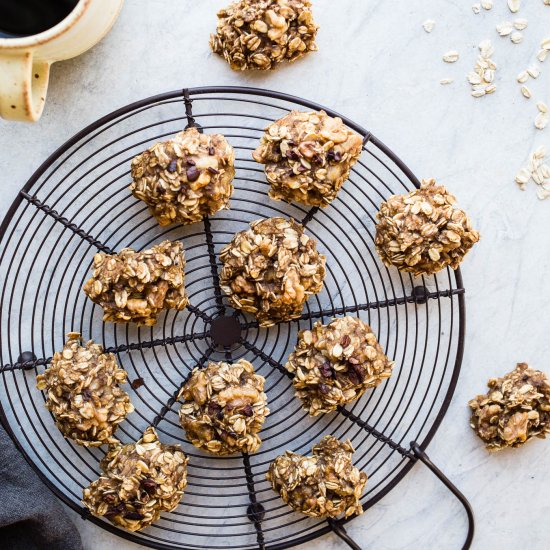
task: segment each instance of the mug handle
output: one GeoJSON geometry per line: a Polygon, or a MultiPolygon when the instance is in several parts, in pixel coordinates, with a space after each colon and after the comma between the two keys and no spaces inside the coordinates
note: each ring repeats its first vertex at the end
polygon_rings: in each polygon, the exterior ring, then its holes
{"type": "Polygon", "coordinates": [[[33,51],[10,53],[0,51],[0,117],[8,120],[34,122],[40,118],[45,102],[49,77],[50,62],[41,61],[33,62],[33,51]]]}

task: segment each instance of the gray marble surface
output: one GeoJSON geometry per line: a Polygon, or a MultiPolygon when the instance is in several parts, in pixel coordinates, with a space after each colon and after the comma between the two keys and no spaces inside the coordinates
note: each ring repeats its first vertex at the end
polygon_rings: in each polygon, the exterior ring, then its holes
{"type": "MultiPolygon", "coordinates": [[[[40,162],[68,137],[97,118],[129,102],[166,90],[205,85],[249,85],[284,91],[328,105],[356,120],[393,148],[420,177],[436,177],[449,187],[470,213],[483,238],[464,264],[463,273],[467,294],[466,352],[459,384],[447,416],[427,452],[470,499],[476,513],[477,530],[473,548],[486,549],[548,548],[550,501],[550,445],[538,439],[519,451],[489,455],[468,429],[466,401],[482,389],[488,377],[505,373],[521,360],[550,372],[548,338],[550,321],[550,201],[539,202],[532,184],[522,194],[512,180],[531,150],[544,143],[550,151],[550,128],[539,132],[533,126],[536,99],[550,103],[550,58],[542,68],[542,77],[529,83],[535,97],[529,102],[521,96],[514,77],[532,61],[540,40],[550,34],[550,9],[539,0],[528,2],[518,15],[529,20],[522,44],[514,45],[494,32],[496,23],[512,17],[502,0],[490,11],[474,15],[468,2],[433,0],[394,1],[316,0],[316,15],[322,27],[319,37],[320,51],[305,60],[267,75],[235,74],[208,50],[208,35],[215,25],[215,10],[225,3],[220,0],[129,0],[111,34],[95,48],[79,58],[54,65],[46,108],[42,120],[34,126],[0,122],[0,162],[2,166],[0,216],[4,215],[18,191],[40,162]],[[472,99],[465,76],[475,63],[478,42],[490,37],[496,46],[497,92],[488,98],[472,99]],[[442,63],[441,54],[455,48],[462,56],[453,66],[442,63]],[[429,18],[437,21],[432,34],[422,31],[422,22],[429,18]],[[440,78],[455,77],[452,85],[440,86],[440,78]]],[[[349,533],[365,548],[381,550],[412,548],[459,548],[467,526],[461,509],[436,479],[418,464],[398,487],[363,516],[349,524],[349,533]]],[[[88,550],[129,550],[135,547],[74,516],[88,550]]],[[[334,536],[327,536],[303,548],[344,548],[334,536]]]]}

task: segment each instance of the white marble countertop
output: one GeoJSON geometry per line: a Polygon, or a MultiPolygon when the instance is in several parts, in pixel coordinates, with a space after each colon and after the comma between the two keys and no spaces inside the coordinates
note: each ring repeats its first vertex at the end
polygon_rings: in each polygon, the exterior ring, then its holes
{"type": "MultiPolygon", "coordinates": [[[[76,59],[54,65],[46,108],[41,122],[31,126],[0,121],[1,217],[38,164],[69,136],[97,118],[129,102],[172,89],[205,85],[249,85],[284,91],[330,106],[356,120],[393,148],[419,177],[436,177],[450,188],[470,213],[483,239],[462,267],[467,296],[467,327],[466,350],[459,384],[447,416],[428,450],[431,457],[471,500],[478,524],[473,548],[484,549],[548,548],[550,504],[550,444],[538,439],[519,451],[489,455],[468,428],[467,400],[484,389],[487,378],[509,371],[521,360],[550,373],[550,201],[538,201],[532,182],[523,194],[514,183],[514,175],[534,148],[544,143],[550,151],[550,127],[541,132],[533,127],[537,99],[550,103],[550,58],[542,67],[542,76],[529,84],[534,97],[529,101],[522,97],[514,77],[531,62],[541,39],[550,35],[550,9],[540,0],[532,0],[517,14],[530,20],[522,44],[515,45],[495,33],[495,24],[513,17],[502,0],[493,9],[474,16],[469,3],[449,0],[338,0],[315,0],[316,16],[322,27],[319,37],[320,51],[305,60],[267,75],[235,74],[208,50],[208,33],[215,27],[215,10],[224,4],[223,0],[128,0],[111,34],[94,49],[76,59]],[[471,98],[465,76],[476,60],[478,43],[487,37],[494,41],[498,92],[482,99],[471,98]],[[442,54],[454,48],[462,55],[454,66],[441,62],[442,54]],[[435,30],[427,35],[421,25],[428,18],[436,20],[435,30]],[[455,77],[453,85],[440,86],[440,78],[455,77]]],[[[348,531],[365,548],[380,550],[415,548],[459,549],[466,527],[463,511],[444,487],[422,465],[417,465],[398,487],[363,516],[349,524],[348,531]]],[[[76,518],[86,550],[129,550],[137,547],[76,518]]],[[[341,542],[333,536],[327,536],[303,548],[344,548],[341,542]]]]}

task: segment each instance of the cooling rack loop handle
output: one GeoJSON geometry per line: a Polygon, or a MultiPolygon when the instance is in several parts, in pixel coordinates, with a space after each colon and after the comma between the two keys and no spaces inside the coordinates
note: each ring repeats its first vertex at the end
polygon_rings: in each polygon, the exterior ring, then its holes
{"type": "Polygon", "coordinates": [[[468,550],[471,546],[474,537],[475,523],[472,507],[467,499],[457,488],[430,459],[428,455],[423,451],[417,442],[413,441],[410,445],[415,458],[419,460],[431,470],[433,474],[437,476],[440,480],[453,494],[460,502],[464,508],[466,512],[468,520],[468,532],[462,550],[468,550]]]}
{"type": "Polygon", "coordinates": [[[347,533],[344,527],[340,524],[332,519],[328,519],[328,523],[333,532],[341,539],[351,548],[354,550],[363,550],[347,533]]]}

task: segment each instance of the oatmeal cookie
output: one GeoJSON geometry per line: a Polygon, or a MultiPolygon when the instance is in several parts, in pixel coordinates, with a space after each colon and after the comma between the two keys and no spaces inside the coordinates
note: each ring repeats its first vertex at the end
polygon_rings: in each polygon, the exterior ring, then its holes
{"type": "Polygon", "coordinates": [[[332,436],[325,436],[312,450],[312,456],[304,456],[288,451],[283,455],[277,457],[271,464],[266,476],[273,488],[290,507],[297,511],[312,517],[335,518],[343,514],[347,517],[363,513],[360,499],[367,481],[367,475],[352,465],[352,458],[354,450],[350,441],[342,442],[332,436]]]}
{"type": "Polygon", "coordinates": [[[161,512],[170,512],[178,506],[187,483],[187,458],[178,445],[167,445],[160,442],[154,427],[149,427],[138,442],[121,446],[112,446],[100,463],[103,474],[83,490],[83,502],[93,515],[106,518],[114,524],[131,531],[139,531],[149,526],[159,519],[161,512]]]}
{"type": "Polygon", "coordinates": [[[247,70],[252,69],[265,70],[274,69],[280,62],[287,61],[291,62],[303,57],[306,53],[318,50],[315,41],[318,28],[314,21],[309,0],[239,0],[218,12],[218,23],[216,33],[211,35],[210,44],[213,52],[224,57],[233,70],[247,70]]]}
{"type": "Polygon", "coordinates": [[[305,234],[303,226],[291,219],[276,217],[254,221],[250,225],[250,229],[237,233],[232,241],[221,251],[220,256],[223,266],[220,277],[222,288],[227,295],[233,307],[256,315],[261,326],[269,327],[278,322],[291,320],[300,316],[305,303],[312,294],[322,291],[325,274],[325,256],[317,252],[315,241],[305,234]]]}
{"type": "Polygon", "coordinates": [[[392,265],[403,271],[412,273],[416,276],[434,274],[448,267],[456,269],[467,253],[480,238],[479,233],[472,228],[471,221],[463,210],[455,206],[456,199],[441,185],[437,185],[435,180],[423,180],[421,188],[404,195],[396,195],[383,202],[377,215],[378,222],[375,241],[376,249],[384,264],[388,267],[392,265]]]}
{"type": "Polygon", "coordinates": [[[192,444],[208,452],[221,456],[239,452],[252,453],[256,452],[261,444],[259,433],[269,412],[266,395],[263,391],[265,379],[255,373],[252,364],[243,359],[233,364],[223,362],[217,363],[212,362],[204,369],[196,368],[191,377],[182,390],[184,401],[180,411],[180,422],[192,444]]]}
{"type": "Polygon", "coordinates": [[[488,383],[489,390],[487,394],[479,395],[468,403],[472,411],[471,427],[484,442],[488,450],[497,451],[507,447],[518,447],[534,437],[544,438],[550,431],[550,382],[545,373],[531,368],[526,363],[519,363],[515,370],[500,378],[491,378],[488,383]]]}
{"type": "Polygon", "coordinates": [[[286,369],[294,374],[293,383],[297,397],[301,399],[304,407],[310,415],[314,416],[335,410],[340,405],[351,403],[364,394],[367,389],[376,387],[385,379],[391,376],[394,363],[387,358],[370,327],[357,317],[348,316],[341,318],[335,318],[327,326],[318,321],[311,330],[302,330],[298,336],[298,342],[286,365],[286,369]]]}
{"type": "Polygon", "coordinates": [[[135,197],[148,205],[151,213],[162,226],[178,223],[189,224],[201,221],[205,217],[228,207],[233,190],[235,152],[222,134],[202,134],[193,127],[179,133],[171,140],[157,143],[133,159],[131,169],[133,181],[130,189],[135,197]]]}
{"type": "Polygon", "coordinates": [[[271,198],[288,202],[296,202],[311,206],[326,207],[333,201],[344,182],[349,178],[350,170],[357,161],[361,153],[363,140],[360,136],[346,127],[341,119],[328,116],[324,111],[316,112],[305,112],[293,111],[272,124],[267,128],[260,145],[253,154],[254,159],[265,166],[266,177],[271,186],[269,194],[271,198]]]}
{"type": "Polygon", "coordinates": [[[58,428],[65,437],[73,440],[79,445],[95,447],[108,443],[114,443],[118,441],[113,435],[117,427],[134,408],[127,393],[118,386],[127,382],[127,372],[119,367],[113,353],[104,353],[102,346],[89,341],[83,347],[79,332],[72,332],[67,335],[67,341],[62,351],[54,354],[51,365],[44,373],[37,376],[37,388],[46,392],[46,406],[53,414],[58,428]]]}
{"type": "Polygon", "coordinates": [[[124,248],[117,254],[98,253],[94,256],[93,267],[93,275],[85,284],[83,289],[90,299],[101,306],[104,311],[103,320],[122,323],[133,322],[139,325],[156,325],[158,315],[164,310],[170,309],[183,310],[188,302],[184,284],[184,273],[185,261],[183,247],[180,242],[165,241],[142,252],[137,252],[130,248],[124,248]]]}

